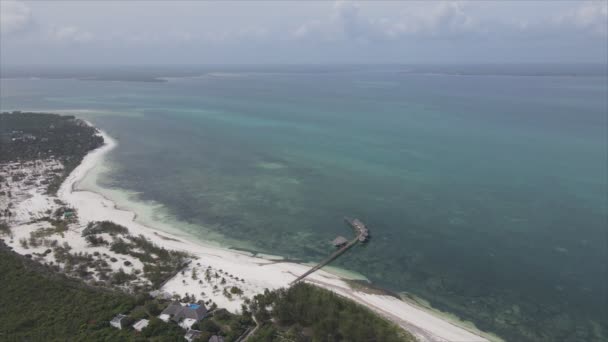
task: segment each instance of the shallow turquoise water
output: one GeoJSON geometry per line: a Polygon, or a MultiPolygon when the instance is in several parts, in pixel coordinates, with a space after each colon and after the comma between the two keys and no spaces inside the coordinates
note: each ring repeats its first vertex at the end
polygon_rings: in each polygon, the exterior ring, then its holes
{"type": "Polygon", "coordinates": [[[606,265],[607,186],[606,77],[459,76],[414,74],[368,69],[356,71],[241,73],[225,77],[178,78],[162,83],[85,81],[71,80],[2,80],[2,109],[92,109],[123,114],[86,116],[121,143],[111,156],[113,170],[101,185],[137,191],[140,199],[161,202],[177,220],[189,223],[190,233],[197,235],[196,226],[204,226],[232,240],[248,241],[241,246],[305,261],[318,260],[331,251],[329,243],[335,236],[351,234],[342,221],[344,215],[359,217],[370,226],[374,240],[339,259],[337,265],[361,273],[377,284],[393,290],[411,292],[430,300],[433,305],[474,321],[478,326],[513,340],[605,340],[606,265]]]}

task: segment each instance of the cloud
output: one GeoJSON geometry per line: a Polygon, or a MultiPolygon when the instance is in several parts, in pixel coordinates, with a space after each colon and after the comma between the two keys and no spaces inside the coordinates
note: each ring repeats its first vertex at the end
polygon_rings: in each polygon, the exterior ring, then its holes
{"type": "Polygon", "coordinates": [[[412,8],[395,17],[389,18],[385,17],[377,18],[366,17],[358,4],[350,1],[337,1],[334,5],[331,13],[327,18],[311,20],[293,30],[291,36],[296,39],[311,38],[327,40],[336,40],[340,39],[362,41],[392,40],[414,36],[439,37],[452,36],[465,33],[481,32],[480,23],[465,12],[466,7],[463,2],[455,1],[448,1],[426,4],[421,8],[412,8]]]}
{"type": "Polygon", "coordinates": [[[2,0],[0,3],[0,34],[6,35],[26,31],[33,26],[34,23],[32,17],[30,8],[25,4],[21,2],[6,0],[2,0]]]}
{"type": "Polygon", "coordinates": [[[92,41],[94,37],[92,33],[80,29],[80,28],[73,26],[65,26],[51,30],[50,35],[51,40],[58,42],[71,44],[75,44],[86,43],[92,41]]]}
{"type": "Polygon", "coordinates": [[[201,42],[223,43],[235,43],[257,41],[261,41],[278,36],[277,32],[273,33],[266,28],[259,26],[252,26],[239,29],[219,31],[209,31],[205,32],[198,37],[197,37],[201,42]]]}
{"type": "MultiPolygon", "coordinates": [[[[271,35],[278,36],[277,34],[272,33],[267,29],[263,27],[250,26],[231,30],[209,30],[205,31],[192,29],[190,30],[173,30],[165,32],[154,32],[150,31],[138,32],[132,32],[128,34],[113,33],[110,41],[132,43],[147,45],[154,44],[175,44],[188,45],[202,43],[240,43],[244,41],[261,41],[265,39],[272,38],[271,35]]],[[[101,37],[95,37],[99,40],[105,40],[101,37]]]]}
{"type": "Polygon", "coordinates": [[[540,13],[527,19],[519,20],[498,14],[492,18],[483,15],[484,6],[486,11],[490,7],[473,2],[459,1],[426,2],[421,4],[405,3],[401,13],[389,13],[389,17],[369,17],[356,2],[340,0],[334,3],[330,13],[324,18],[318,18],[305,22],[290,32],[290,38],[298,40],[305,39],[315,41],[352,41],[365,42],[397,40],[411,38],[438,39],[449,39],[464,38],[468,39],[489,38],[505,38],[522,40],[556,38],[561,40],[566,35],[573,39],[591,35],[608,36],[608,1],[598,1],[575,2],[570,8],[560,13],[540,13]]]}
{"type": "Polygon", "coordinates": [[[585,2],[577,2],[576,5],[560,12],[537,18],[533,21],[521,21],[503,26],[502,35],[510,35],[514,38],[523,39],[543,39],[554,38],[563,40],[570,39],[600,38],[605,40],[605,38],[608,34],[608,3],[601,1],[589,1],[585,2]]]}
{"type": "Polygon", "coordinates": [[[309,37],[318,34],[322,29],[322,22],[319,20],[312,20],[303,24],[291,32],[291,36],[298,39],[303,38],[309,37]]]}
{"type": "Polygon", "coordinates": [[[559,26],[565,27],[569,27],[593,34],[606,35],[608,34],[608,2],[604,1],[589,1],[581,4],[570,12],[557,17],[555,21],[559,26]]]}
{"type": "Polygon", "coordinates": [[[480,23],[466,12],[466,3],[454,1],[452,2],[442,2],[437,4],[425,14],[412,17],[411,20],[415,23],[414,27],[423,32],[433,34],[456,34],[477,31],[481,30],[480,23]]]}

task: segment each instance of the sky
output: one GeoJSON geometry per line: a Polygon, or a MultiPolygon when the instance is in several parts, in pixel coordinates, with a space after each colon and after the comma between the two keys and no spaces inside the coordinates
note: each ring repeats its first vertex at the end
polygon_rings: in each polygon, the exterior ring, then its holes
{"type": "Polygon", "coordinates": [[[5,65],[144,64],[327,64],[436,63],[446,64],[477,63],[605,63],[608,56],[608,1],[342,1],[258,1],[166,1],[142,1],[124,2],[102,1],[24,1],[0,0],[0,63],[5,65]]]}

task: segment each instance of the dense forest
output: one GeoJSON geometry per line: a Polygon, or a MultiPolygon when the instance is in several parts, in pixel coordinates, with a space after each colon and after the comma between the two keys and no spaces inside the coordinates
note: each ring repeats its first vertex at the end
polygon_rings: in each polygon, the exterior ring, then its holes
{"type": "Polygon", "coordinates": [[[55,193],[63,181],[75,167],[79,165],[82,159],[89,151],[103,145],[103,138],[97,134],[96,129],[87,125],[84,121],[77,119],[73,116],[64,116],[55,114],[16,112],[8,113],[0,113],[0,163],[12,161],[26,161],[53,157],[61,161],[65,169],[51,181],[48,187],[48,193],[55,193]]]}
{"type": "Polygon", "coordinates": [[[0,240],[0,273],[2,277],[0,298],[0,341],[183,341],[184,331],[175,324],[163,322],[156,317],[168,303],[152,299],[143,294],[135,296],[99,287],[92,287],[77,279],[70,278],[36,262],[12,252],[0,240]],[[143,318],[150,319],[150,325],[140,333],[130,328],[119,330],[109,325],[109,321],[118,313],[129,313],[130,322],[143,318]]]}
{"type": "Polygon", "coordinates": [[[91,340],[91,338],[112,338],[119,339],[128,335],[109,326],[108,322],[116,313],[127,311],[136,305],[135,298],[121,293],[88,287],[81,281],[68,278],[24,257],[7,250],[5,246],[0,245],[0,272],[2,279],[0,294],[0,340],[30,341],[75,340],[91,340]]]}
{"type": "Polygon", "coordinates": [[[387,321],[363,306],[337,295],[332,292],[304,283],[299,283],[289,288],[272,291],[268,291],[255,297],[250,307],[261,326],[254,336],[247,341],[254,342],[291,341],[303,342],[314,341],[347,341],[351,342],[364,341],[393,342],[415,341],[413,336],[387,321]]]}

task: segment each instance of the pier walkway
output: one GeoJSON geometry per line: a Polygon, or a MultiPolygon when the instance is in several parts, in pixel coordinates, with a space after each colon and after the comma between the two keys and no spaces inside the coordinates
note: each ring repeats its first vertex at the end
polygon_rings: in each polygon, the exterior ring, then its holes
{"type": "Polygon", "coordinates": [[[357,237],[352,240],[347,244],[342,247],[338,250],[333,253],[314,267],[309,270],[305,273],[301,275],[289,284],[294,284],[301,280],[312,273],[320,269],[328,264],[337,258],[343,253],[354,245],[359,242],[359,238],[357,237]]]}
{"type": "Polygon", "coordinates": [[[322,268],[337,258],[349,249],[359,242],[365,242],[369,239],[369,235],[368,230],[362,222],[357,219],[352,220],[346,217],[345,220],[355,231],[356,237],[326,258],[309,270],[295,279],[289,284],[291,285],[295,284],[309,275],[322,268]]]}

